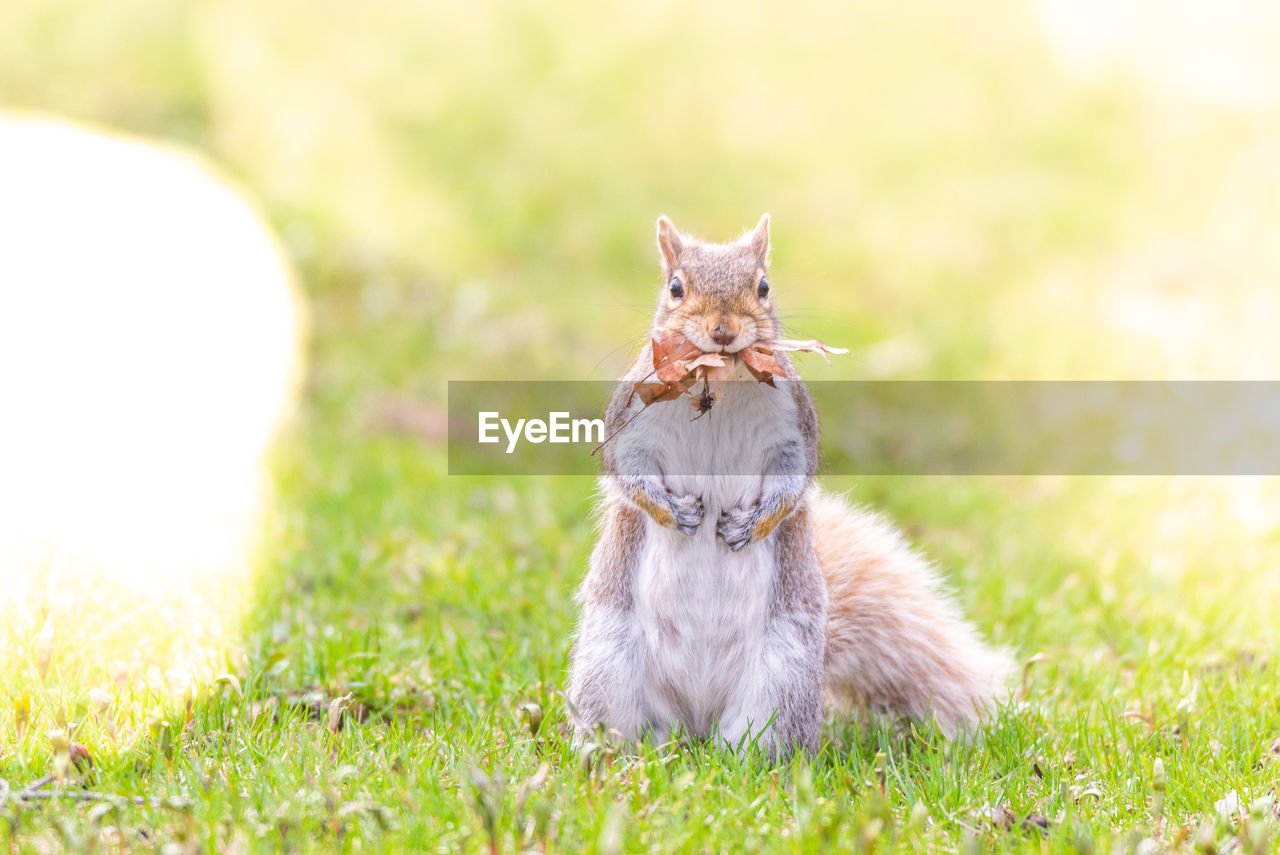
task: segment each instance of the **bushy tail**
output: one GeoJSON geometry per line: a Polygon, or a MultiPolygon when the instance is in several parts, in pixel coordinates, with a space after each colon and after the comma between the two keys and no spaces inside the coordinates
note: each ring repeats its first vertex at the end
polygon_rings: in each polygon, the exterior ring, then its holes
{"type": "Polygon", "coordinates": [[[819,494],[812,497],[811,508],[817,557],[828,587],[829,602],[826,689],[839,702],[921,718],[932,712],[943,730],[950,735],[976,721],[1006,694],[1010,669],[1009,655],[986,645],[946,595],[934,570],[886,520],[868,511],[851,508],[839,498],[819,494]]]}

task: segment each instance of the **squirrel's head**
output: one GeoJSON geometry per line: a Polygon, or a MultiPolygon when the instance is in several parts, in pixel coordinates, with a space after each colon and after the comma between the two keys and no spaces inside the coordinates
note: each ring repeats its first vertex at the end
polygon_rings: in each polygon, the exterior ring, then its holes
{"type": "Polygon", "coordinates": [[[679,332],[705,352],[736,352],[759,341],[778,338],[781,333],[768,278],[769,218],[766,213],[753,229],[734,242],[725,244],[704,243],[681,234],[664,215],[657,220],[657,237],[664,277],[655,323],[655,329],[679,332]]]}

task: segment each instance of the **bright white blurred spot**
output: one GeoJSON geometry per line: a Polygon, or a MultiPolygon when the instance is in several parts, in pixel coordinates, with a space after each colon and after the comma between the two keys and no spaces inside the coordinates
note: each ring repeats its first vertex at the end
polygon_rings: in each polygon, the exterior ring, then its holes
{"type": "Polygon", "coordinates": [[[136,609],[139,621],[197,625],[203,602],[182,603],[175,595],[242,588],[268,495],[263,453],[291,405],[300,372],[300,311],[288,267],[263,221],[239,195],[197,160],[158,146],[51,121],[0,115],[0,586],[0,618],[36,621],[20,612],[37,606],[84,627],[95,608],[110,614],[112,633],[128,639],[130,629],[117,625],[136,609]],[[82,601],[88,589],[112,597],[96,606],[82,601]]]}
{"type": "Polygon", "coordinates": [[[1055,50],[1073,71],[1094,77],[1121,71],[1171,93],[1238,107],[1257,108],[1280,104],[1280,5],[1272,0],[1030,0],[1055,50]]]}

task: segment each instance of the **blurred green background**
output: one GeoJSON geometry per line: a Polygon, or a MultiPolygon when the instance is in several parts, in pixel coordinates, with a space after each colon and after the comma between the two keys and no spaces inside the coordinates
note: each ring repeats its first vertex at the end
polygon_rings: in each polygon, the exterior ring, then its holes
{"type": "Polygon", "coordinates": [[[775,216],[776,272],[793,333],[830,338],[861,352],[835,369],[843,376],[1012,377],[1144,377],[1266,374],[1251,341],[1235,325],[1263,331],[1277,308],[1242,280],[1271,270],[1276,252],[1264,246],[1278,170],[1266,153],[1275,117],[1157,99],[1121,74],[1089,86],[1067,76],[1027,3],[991,2],[976,6],[800,2],[765,14],[732,3],[680,4],[181,3],[128,0],[108,6],[12,0],[0,14],[0,97],[6,105],[48,111],[191,146],[225,169],[262,203],[299,264],[317,319],[316,375],[348,393],[382,384],[435,395],[445,377],[615,377],[650,312],[655,274],[651,222],[663,211],[685,229],[717,239],[737,234],[766,209],[775,216]],[[359,370],[338,354],[337,329],[355,346],[375,334],[380,345],[359,370]]]}
{"type": "MultiPolygon", "coordinates": [[[[438,716],[481,743],[505,706],[532,695],[552,708],[573,622],[572,593],[591,543],[587,479],[450,479],[439,424],[449,379],[607,379],[620,375],[647,331],[658,282],[652,223],[663,212],[683,229],[716,240],[735,236],[767,210],[773,216],[773,284],[788,333],[852,349],[830,367],[801,356],[801,371],[813,379],[1270,379],[1280,350],[1278,110],[1200,99],[1122,68],[1099,78],[1069,72],[1030,4],[999,0],[963,4],[794,1],[766,9],[737,3],[220,2],[8,0],[0,7],[0,105],[72,118],[195,149],[227,173],[261,205],[298,269],[312,324],[305,395],[278,464],[280,507],[270,531],[261,586],[240,642],[265,686],[343,685],[357,671],[382,702],[420,678],[431,686],[438,716]],[[376,665],[350,651],[379,651],[376,665]]],[[[1045,656],[1034,669],[1036,718],[1066,751],[1081,705],[1172,715],[1186,669],[1224,681],[1220,735],[1245,771],[1277,718],[1251,662],[1275,649],[1279,495],[1268,479],[871,478],[828,482],[888,511],[941,562],[965,609],[998,642],[1045,656]]],[[[1136,804],[1117,768],[1102,803],[1117,818],[1136,804]]],[[[1189,780],[1216,762],[1208,749],[1181,769],[1189,780]]],[[[1197,790],[1183,808],[1213,802],[1197,790]]]]}

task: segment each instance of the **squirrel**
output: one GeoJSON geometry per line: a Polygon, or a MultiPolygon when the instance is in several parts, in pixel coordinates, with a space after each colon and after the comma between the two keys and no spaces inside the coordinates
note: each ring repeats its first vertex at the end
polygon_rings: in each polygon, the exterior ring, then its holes
{"type": "Polygon", "coordinates": [[[769,274],[769,218],[767,214],[735,243],[706,243],[681,234],[665,216],[656,221],[663,281],[651,338],[616,389],[605,412],[606,434],[616,438],[605,446],[599,536],[577,596],[580,612],[571,658],[567,694],[577,743],[602,727],[615,738],[636,741],[648,734],[709,738],[736,751],[754,743],[779,760],[800,749],[816,754],[827,703],[921,718],[931,715],[948,736],[974,726],[1007,689],[1008,655],[984,644],[943,591],[935,569],[882,517],[818,491],[813,482],[818,464],[818,422],[810,393],[784,352],[774,354],[786,374],[776,385],[755,381],[740,361],[723,389],[713,411],[697,419],[680,400],[654,403],[644,412],[632,389],[651,374],[654,341],[678,332],[704,352],[730,354],[781,335],[769,274]]]}

